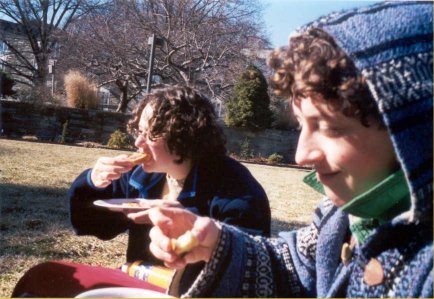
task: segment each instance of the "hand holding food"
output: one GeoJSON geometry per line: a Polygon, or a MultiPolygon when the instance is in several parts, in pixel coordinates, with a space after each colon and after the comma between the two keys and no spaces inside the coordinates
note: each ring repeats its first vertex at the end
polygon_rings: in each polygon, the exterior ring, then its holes
{"type": "Polygon", "coordinates": [[[121,155],[113,157],[102,157],[98,159],[95,165],[92,170],[91,174],[91,178],[92,182],[96,187],[101,188],[107,187],[114,180],[119,179],[122,174],[132,169],[136,165],[147,162],[151,159],[151,155],[143,153],[135,153],[129,156],[125,155],[121,155]]]}
{"type": "Polygon", "coordinates": [[[156,257],[165,262],[166,266],[172,268],[184,268],[186,264],[209,260],[219,240],[220,228],[215,221],[207,217],[200,217],[184,209],[159,207],[148,210],[150,220],[154,226],[150,232],[151,241],[150,250],[156,257]]]}
{"type": "Polygon", "coordinates": [[[195,235],[190,231],[188,231],[176,239],[171,239],[171,246],[173,251],[178,255],[191,251],[194,248],[199,245],[199,242],[195,235]]]}

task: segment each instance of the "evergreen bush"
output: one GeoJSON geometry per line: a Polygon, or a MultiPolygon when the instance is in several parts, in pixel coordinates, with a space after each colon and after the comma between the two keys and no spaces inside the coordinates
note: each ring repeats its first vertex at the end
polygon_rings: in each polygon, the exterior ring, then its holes
{"type": "Polygon", "coordinates": [[[253,157],[254,153],[250,141],[247,137],[241,142],[240,147],[240,154],[239,154],[242,159],[249,159],[253,157]]]}
{"type": "Polygon", "coordinates": [[[270,155],[267,160],[270,163],[282,163],[284,161],[284,157],[281,155],[277,153],[274,153],[270,155]]]}
{"type": "Polygon", "coordinates": [[[270,109],[270,98],[268,94],[268,85],[265,78],[259,69],[254,66],[250,65],[241,76],[235,86],[234,91],[227,104],[227,112],[225,122],[228,127],[232,127],[245,129],[253,131],[269,128],[272,122],[272,113],[270,109]]]}
{"type": "Polygon", "coordinates": [[[133,148],[131,144],[130,139],[127,133],[122,132],[120,129],[118,129],[110,135],[110,138],[107,144],[108,147],[118,149],[131,149],[133,148]]]}

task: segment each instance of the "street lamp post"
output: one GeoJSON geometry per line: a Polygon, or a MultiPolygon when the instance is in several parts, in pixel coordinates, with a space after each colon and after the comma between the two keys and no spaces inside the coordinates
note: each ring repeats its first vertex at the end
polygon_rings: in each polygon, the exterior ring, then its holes
{"type": "Polygon", "coordinates": [[[150,93],[151,89],[153,68],[154,58],[155,47],[158,46],[163,46],[164,40],[155,36],[155,34],[152,34],[150,38],[149,36],[148,42],[148,46],[149,44],[151,46],[149,62],[148,73],[147,83],[146,90],[147,93],[150,93]]]}
{"type": "Polygon", "coordinates": [[[55,87],[55,69],[56,61],[55,59],[51,59],[50,58],[48,68],[49,66],[49,72],[52,76],[52,95],[54,95],[55,87]]]}

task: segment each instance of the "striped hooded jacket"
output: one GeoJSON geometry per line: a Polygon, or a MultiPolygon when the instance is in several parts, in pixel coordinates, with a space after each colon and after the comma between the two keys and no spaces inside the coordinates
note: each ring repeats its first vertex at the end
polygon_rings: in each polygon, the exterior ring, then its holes
{"type": "Polygon", "coordinates": [[[357,247],[349,264],[344,265],[340,258],[342,246],[347,235],[349,223],[348,215],[335,206],[326,198],[322,200],[315,212],[312,224],[308,227],[282,234],[281,238],[273,239],[249,236],[230,226],[224,224],[217,249],[193,284],[171,293],[188,297],[433,297],[433,222],[432,168],[433,142],[433,77],[432,47],[433,43],[432,2],[392,2],[330,15],[299,29],[302,31],[312,27],[320,27],[334,38],[339,46],[352,58],[356,66],[365,77],[382,114],[410,190],[411,202],[410,210],[397,216],[389,222],[378,227],[361,246],[357,247]],[[372,258],[380,264],[382,280],[375,284],[365,284],[364,274],[372,258]]]}

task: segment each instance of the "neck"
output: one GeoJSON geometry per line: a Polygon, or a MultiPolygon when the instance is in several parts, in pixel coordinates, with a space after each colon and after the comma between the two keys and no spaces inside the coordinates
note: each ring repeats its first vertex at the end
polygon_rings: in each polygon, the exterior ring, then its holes
{"type": "Polygon", "coordinates": [[[178,164],[169,171],[168,170],[167,175],[176,180],[183,180],[186,178],[190,171],[192,167],[192,164],[190,160],[186,161],[185,161],[180,164],[178,164]]]}
{"type": "Polygon", "coordinates": [[[356,197],[340,208],[347,213],[360,218],[371,219],[375,219],[382,223],[387,222],[398,215],[410,209],[411,202],[410,197],[410,192],[403,171],[399,170],[386,178],[370,189],[356,197]]]}

